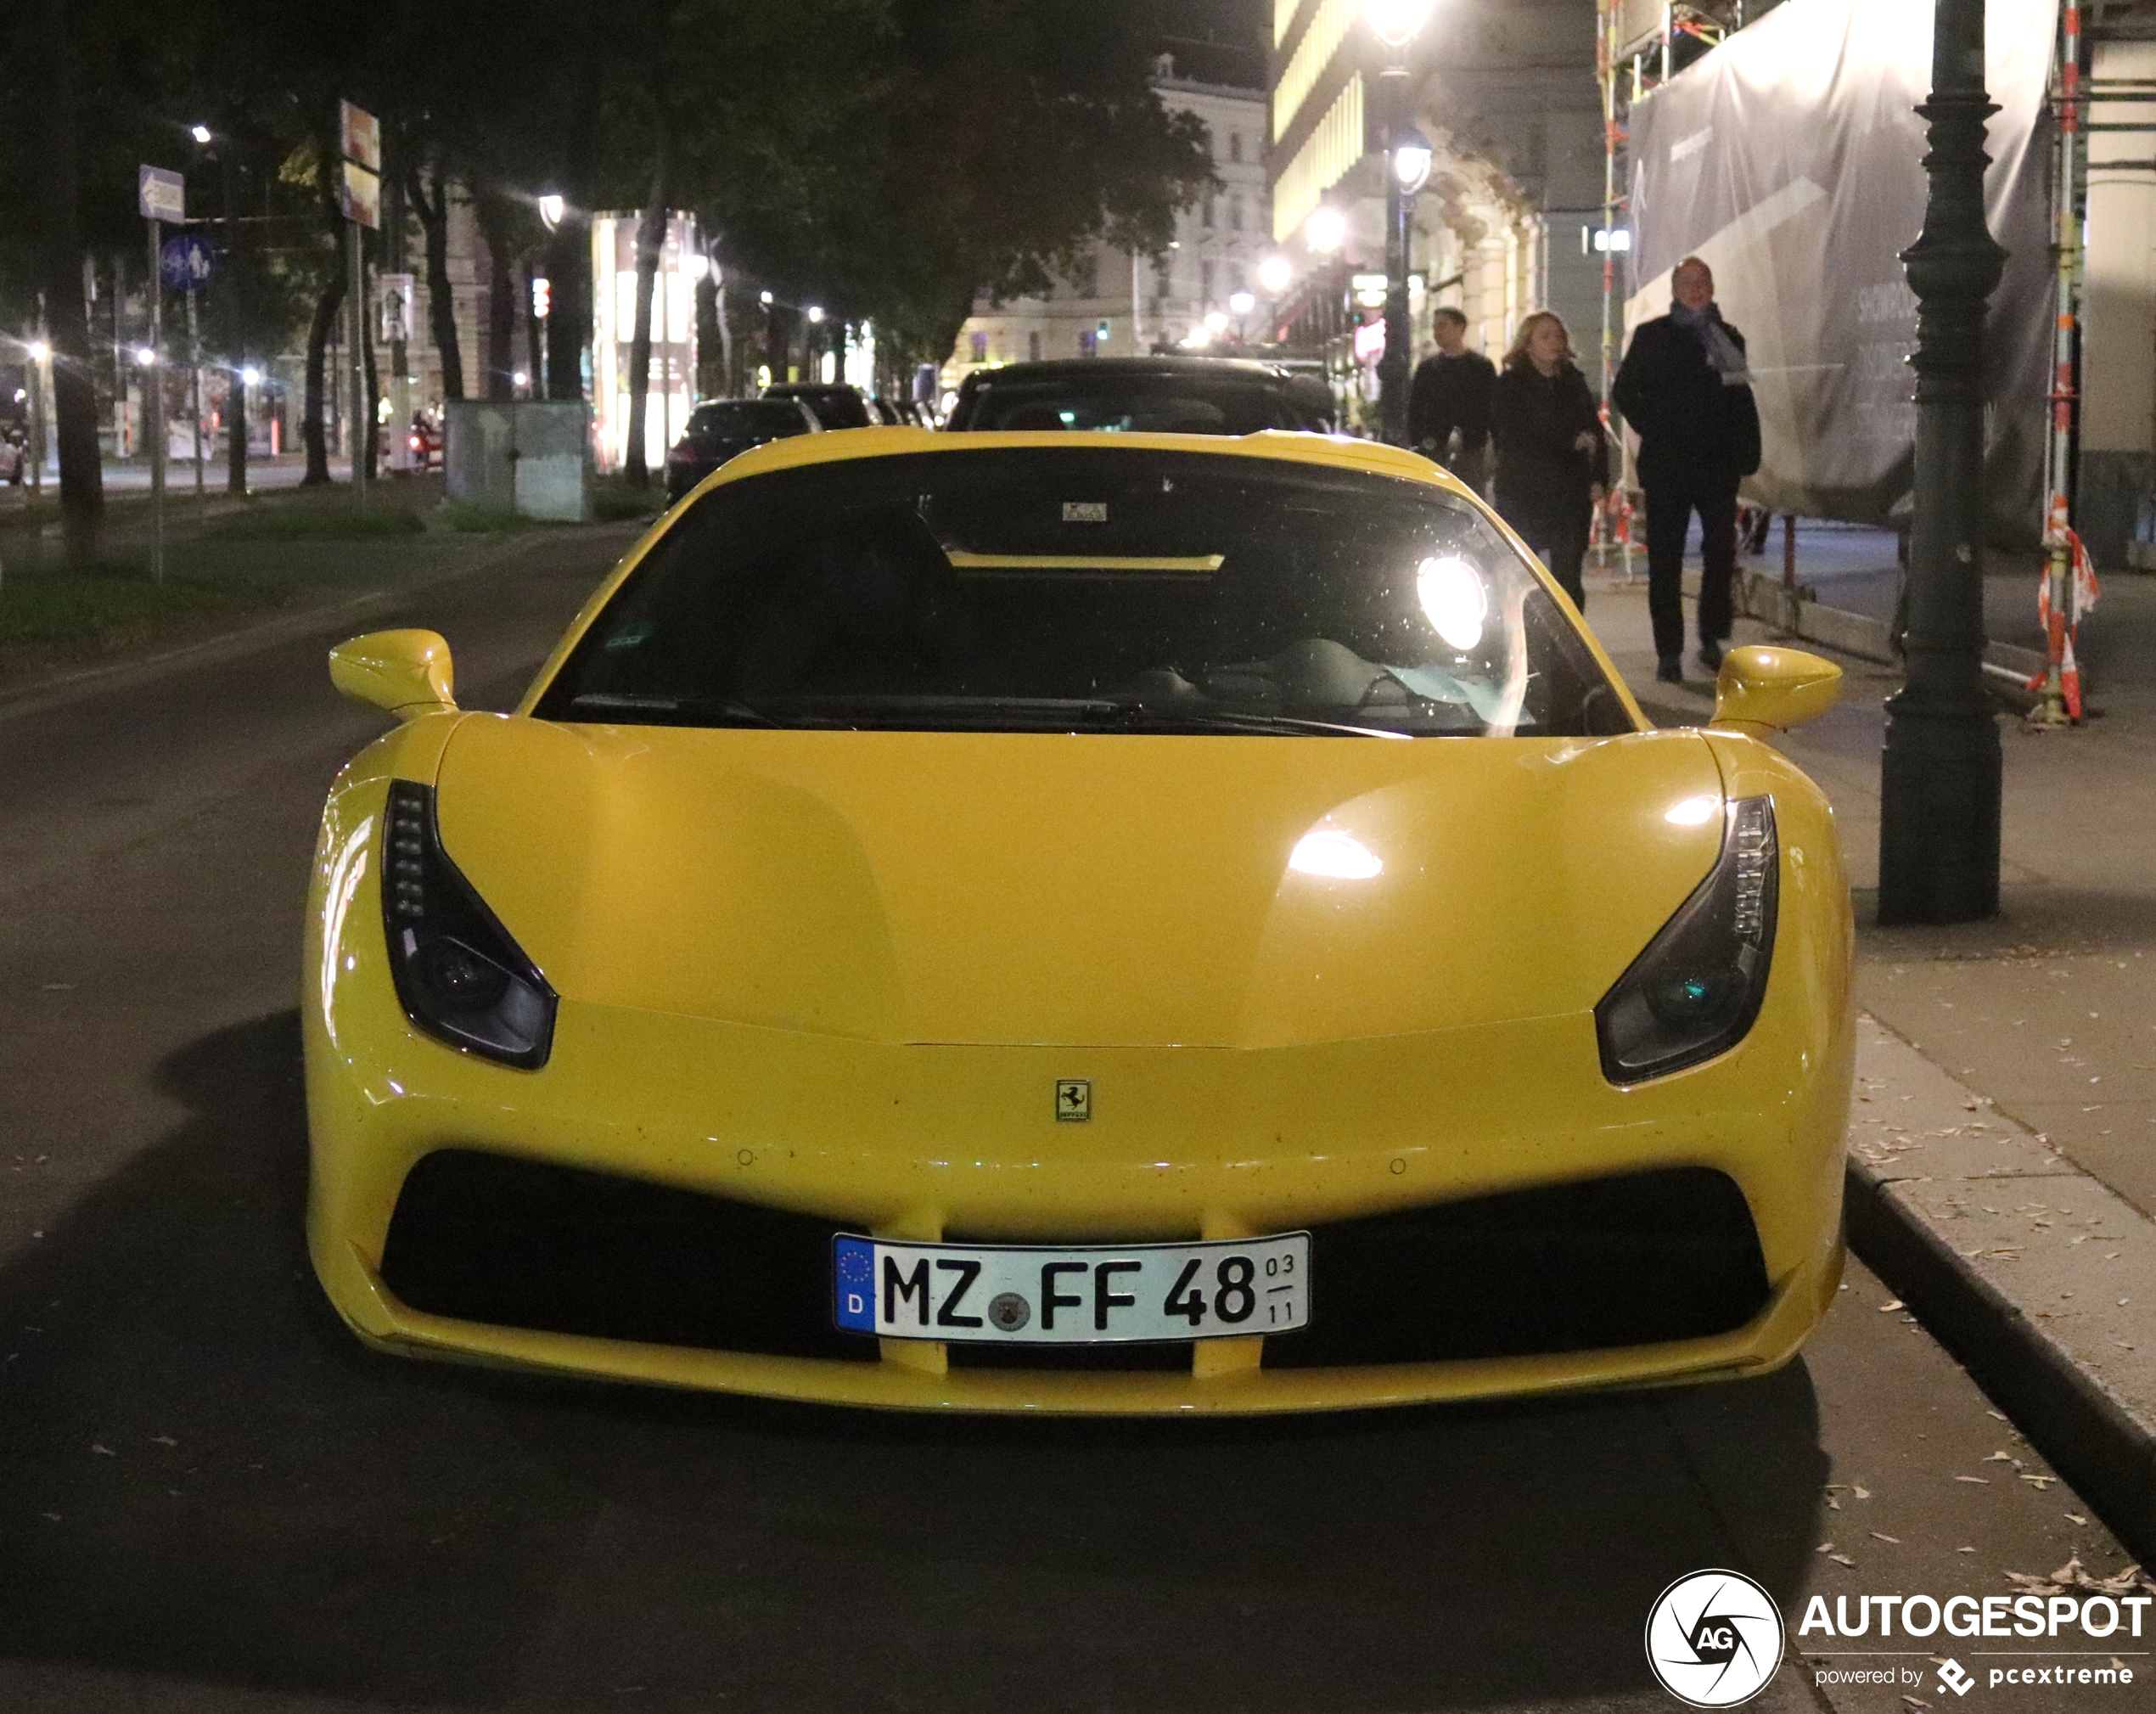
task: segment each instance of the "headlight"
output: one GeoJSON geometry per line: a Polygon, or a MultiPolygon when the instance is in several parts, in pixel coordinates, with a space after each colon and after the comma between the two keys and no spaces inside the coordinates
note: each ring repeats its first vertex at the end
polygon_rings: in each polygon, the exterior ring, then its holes
{"type": "Polygon", "coordinates": [[[523,1069],[538,1069],[548,1058],[558,997],[448,858],[440,843],[431,788],[398,780],[390,785],[385,826],[381,896],[394,985],[403,1009],[413,1023],[453,1047],[523,1069]]]}
{"type": "Polygon", "coordinates": [[[1767,982],[1777,919],[1778,852],[1771,799],[1761,796],[1727,803],[1722,848],[1712,871],[1595,1009],[1602,1068],[1612,1083],[1632,1084],[1693,1065],[1723,1052],[1744,1037],[1757,1016],[1767,982]]]}

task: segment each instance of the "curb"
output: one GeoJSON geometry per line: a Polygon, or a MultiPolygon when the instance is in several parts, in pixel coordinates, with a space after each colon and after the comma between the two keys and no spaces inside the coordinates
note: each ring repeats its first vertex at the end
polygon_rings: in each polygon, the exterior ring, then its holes
{"type": "Polygon", "coordinates": [[[1853,1249],[2012,1418],[2030,1441],[2143,1565],[2156,1563],[2156,1225],[2104,1186],[1867,1015],[1860,1021],[1859,1088],[1897,1092],[1895,1117],[1853,1116],[1844,1183],[1846,1235],[1853,1249]],[[1923,1121],[1945,1116],[1957,1122],[1928,1127],[1923,1121]]]}

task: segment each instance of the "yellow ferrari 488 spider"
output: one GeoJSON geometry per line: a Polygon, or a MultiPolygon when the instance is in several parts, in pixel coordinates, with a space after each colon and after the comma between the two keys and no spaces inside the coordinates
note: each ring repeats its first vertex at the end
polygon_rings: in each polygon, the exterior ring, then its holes
{"type": "Polygon", "coordinates": [[[1839,1278],[1842,1141],[1851,1078],[1850,906],[1828,803],[1765,739],[1832,704],[1838,672],[1814,657],[1759,648],[1729,655],[1711,728],[1654,731],[1544,570],[1458,482],[1405,452],[1294,433],[1230,437],[862,430],[782,441],[728,464],[654,528],[592,598],[512,715],[460,712],[445,644],[431,632],[379,632],[333,652],[334,682],[400,721],[338,777],[324,813],[309,909],[305,1014],[313,1263],[343,1318],[379,1349],[565,1373],[867,1405],[1099,1413],[1300,1410],[1757,1374],[1789,1358],[1824,1312],[1839,1278]]]}

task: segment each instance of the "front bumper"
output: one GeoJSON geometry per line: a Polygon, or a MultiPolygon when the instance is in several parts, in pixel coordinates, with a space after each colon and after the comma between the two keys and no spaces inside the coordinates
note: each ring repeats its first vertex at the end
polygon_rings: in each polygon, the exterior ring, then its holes
{"type": "Polygon", "coordinates": [[[1558,1018],[1392,1038],[1269,1050],[907,1047],[563,1003],[555,1059],[537,1075],[506,1070],[458,1054],[409,1030],[385,984],[345,981],[308,1022],[312,1257],[332,1302],[362,1340],[406,1354],[776,1396],[903,1408],[1108,1413],[1315,1410],[1763,1373],[1793,1355],[1829,1303],[1839,1272],[1840,1146],[1849,1059],[1833,1035],[1771,1003],[1747,1042],[1720,1061],[1637,1090],[1612,1089],[1598,1076],[1591,1016],[1558,1018]],[[1183,1371],[1013,1369],[952,1364],[943,1346],[886,1341],[879,1361],[847,1361],[614,1338],[430,1314],[400,1299],[383,1279],[392,1220],[408,1173],[444,1149],[556,1165],[888,1235],[997,1240],[1134,1241],[1317,1228],[1500,1193],[1676,1169],[1710,1168],[1741,1190],[1763,1270],[1763,1306],[1742,1325],[1704,1337],[1463,1360],[1307,1366],[1269,1363],[1259,1339],[1199,1342],[1183,1371]],[[1048,1099],[1058,1076],[1092,1076],[1097,1116],[1085,1126],[1057,1124],[1048,1099]]]}

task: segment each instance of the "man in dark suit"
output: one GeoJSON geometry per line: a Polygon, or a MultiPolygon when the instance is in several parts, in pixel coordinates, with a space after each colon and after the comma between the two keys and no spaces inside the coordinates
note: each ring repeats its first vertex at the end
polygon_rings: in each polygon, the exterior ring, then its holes
{"type": "Polygon", "coordinates": [[[1491,425],[1491,402],[1496,372],[1490,360],[1464,345],[1468,320],[1462,311],[1446,305],[1433,312],[1432,333],[1440,349],[1417,366],[1411,385],[1408,419],[1408,443],[1412,448],[1446,466],[1474,486],[1480,486],[1491,425]],[[1450,445],[1456,431],[1461,444],[1457,454],[1450,445]]]}
{"type": "Polygon", "coordinates": [[[1761,455],[1760,424],[1741,334],[1723,320],[1715,302],[1712,272],[1698,257],[1688,257],[1673,271],[1671,312],[1637,328],[1614,386],[1616,402],[1641,441],[1637,467],[1645,499],[1650,608],[1658,659],[1658,680],[1682,683],[1684,632],[1681,577],[1685,541],[1693,514],[1701,519],[1703,573],[1698,616],[1700,663],[1712,673],[1721,665],[1721,643],[1731,635],[1737,496],[1739,481],[1759,469],[1761,455]]]}

